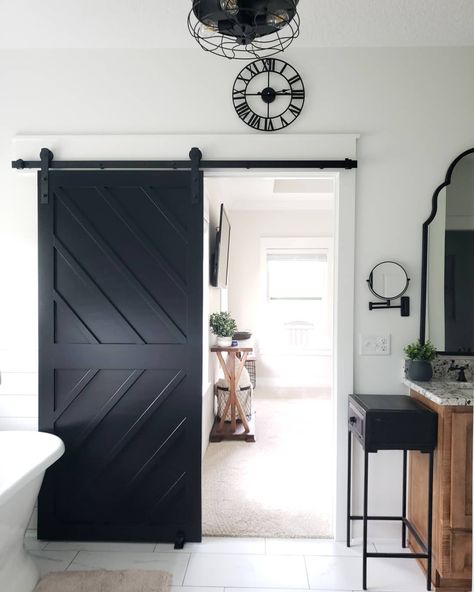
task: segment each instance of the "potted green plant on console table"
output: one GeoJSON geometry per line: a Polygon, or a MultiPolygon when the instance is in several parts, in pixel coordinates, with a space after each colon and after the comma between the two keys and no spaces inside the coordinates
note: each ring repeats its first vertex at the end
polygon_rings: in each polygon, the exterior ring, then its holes
{"type": "Polygon", "coordinates": [[[408,359],[407,370],[407,375],[409,379],[417,381],[430,381],[432,377],[433,373],[431,362],[436,358],[436,350],[433,344],[428,340],[423,344],[419,341],[407,345],[404,349],[404,353],[406,354],[408,359]]]}
{"type": "Polygon", "coordinates": [[[220,312],[218,313],[214,313],[210,315],[210,324],[213,334],[217,336],[217,347],[230,347],[232,342],[232,337],[237,329],[237,325],[235,321],[228,312],[220,312]]]}

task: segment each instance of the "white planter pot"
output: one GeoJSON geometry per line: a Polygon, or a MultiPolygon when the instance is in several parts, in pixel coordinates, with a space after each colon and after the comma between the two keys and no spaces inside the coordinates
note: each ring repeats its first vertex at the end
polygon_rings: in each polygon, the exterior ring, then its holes
{"type": "Polygon", "coordinates": [[[230,337],[225,337],[217,336],[216,341],[217,346],[220,347],[230,347],[232,343],[232,338],[230,337]]]}

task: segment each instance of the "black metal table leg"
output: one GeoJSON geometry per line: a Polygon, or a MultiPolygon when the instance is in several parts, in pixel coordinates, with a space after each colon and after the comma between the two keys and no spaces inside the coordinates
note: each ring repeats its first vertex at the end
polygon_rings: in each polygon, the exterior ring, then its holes
{"type": "Polygon", "coordinates": [[[362,584],[363,590],[367,590],[367,534],[368,500],[368,464],[369,454],[365,449],[364,454],[364,489],[363,512],[363,565],[362,584]]]}
{"type": "Polygon", "coordinates": [[[428,556],[427,561],[427,590],[431,590],[431,582],[432,560],[432,525],[433,503],[433,484],[434,462],[434,453],[432,450],[429,454],[429,465],[428,488],[429,486],[428,495],[428,519],[427,542],[427,552],[428,556]]]}
{"type": "Polygon", "coordinates": [[[346,541],[348,548],[351,544],[352,521],[357,520],[363,522],[362,559],[362,589],[367,591],[368,567],[368,559],[377,558],[412,559],[427,561],[427,589],[431,590],[433,520],[433,504],[434,454],[437,438],[437,415],[421,404],[404,395],[391,395],[389,399],[384,395],[354,395],[349,395],[347,481],[347,524],[346,541]],[[400,450],[403,454],[402,497],[401,515],[369,515],[368,507],[369,487],[369,455],[383,450],[400,450]],[[408,452],[414,450],[429,454],[429,485],[427,511],[428,529],[427,536],[423,537],[408,517],[408,452]],[[401,535],[403,552],[373,552],[368,549],[368,521],[402,521],[401,535]],[[352,431],[364,451],[363,502],[363,512],[354,515],[352,505],[353,474],[353,455],[354,441],[352,431]],[[408,532],[417,546],[417,550],[410,552],[406,551],[408,532]]]}
{"type": "Polygon", "coordinates": [[[351,505],[352,507],[351,498],[351,491],[352,469],[352,434],[350,430],[348,432],[348,462],[347,485],[347,536],[347,542],[346,540],[347,547],[351,547],[351,505]]]}
{"type": "Polygon", "coordinates": [[[402,548],[406,548],[406,525],[405,521],[406,517],[407,499],[407,450],[403,450],[403,472],[402,509],[402,548]]]}

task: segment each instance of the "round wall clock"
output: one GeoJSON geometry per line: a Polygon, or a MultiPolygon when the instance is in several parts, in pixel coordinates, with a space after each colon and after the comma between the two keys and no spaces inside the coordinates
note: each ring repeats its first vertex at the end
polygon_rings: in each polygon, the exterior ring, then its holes
{"type": "Polygon", "coordinates": [[[233,99],[234,107],[241,120],[254,129],[267,132],[276,131],[288,126],[298,117],[302,110],[305,99],[305,88],[301,77],[291,65],[281,60],[270,58],[266,58],[250,62],[236,77],[233,88],[233,99]]]}

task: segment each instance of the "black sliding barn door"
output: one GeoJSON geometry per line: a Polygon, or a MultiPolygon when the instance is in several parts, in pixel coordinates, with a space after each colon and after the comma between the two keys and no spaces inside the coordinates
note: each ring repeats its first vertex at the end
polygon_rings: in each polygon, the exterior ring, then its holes
{"type": "Polygon", "coordinates": [[[199,179],[200,192],[193,191],[191,172],[123,171],[51,171],[49,175],[49,200],[39,206],[39,349],[39,411],[40,430],[57,434],[65,443],[66,455],[48,471],[39,501],[39,537],[45,539],[83,540],[174,541],[180,532],[189,542],[201,539],[201,466],[203,222],[202,175],[199,179]]]}

